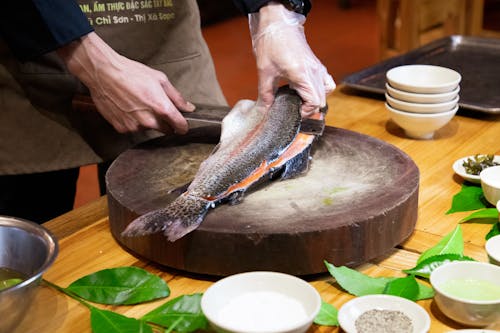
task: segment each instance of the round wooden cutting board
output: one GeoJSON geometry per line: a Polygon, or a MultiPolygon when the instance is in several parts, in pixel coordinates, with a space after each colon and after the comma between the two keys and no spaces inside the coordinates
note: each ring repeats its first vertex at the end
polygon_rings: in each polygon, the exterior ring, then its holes
{"type": "Polygon", "coordinates": [[[309,173],[296,179],[268,182],[246,193],[242,203],[235,205],[222,204],[211,210],[197,230],[172,243],[161,234],[140,237],[124,238],[120,234],[134,218],[151,210],[163,207],[180,194],[179,190],[193,178],[200,164],[210,153],[219,139],[220,127],[195,128],[187,135],[154,139],[125,152],[116,159],[106,175],[111,231],[116,240],[131,253],[159,264],[189,272],[222,276],[250,270],[272,270],[297,275],[306,275],[325,272],[324,259],[336,265],[355,266],[386,253],[409,237],[414,229],[417,218],[419,171],[414,162],[404,153],[395,147],[377,139],[350,131],[326,126],[323,136],[314,143],[309,173]]]}

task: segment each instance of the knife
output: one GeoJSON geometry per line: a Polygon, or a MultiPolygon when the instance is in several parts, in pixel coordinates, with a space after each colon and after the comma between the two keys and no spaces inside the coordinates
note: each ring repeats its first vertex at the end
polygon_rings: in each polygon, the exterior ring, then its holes
{"type": "MultiPolygon", "coordinates": [[[[229,106],[215,105],[201,104],[195,103],[195,111],[191,112],[186,112],[180,111],[186,120],[199,121],[211,124],[221,124],[222,121],[231,109],[229,106]]],[[[329,107],[326,106],[319,111],[324,113],[320,119],[316,119],[308,118],[302,119],[301,124],[300,132],[303,133],[312,135],[321,136],[325,126],[324,115],[329,107]]],[[[79,111],[89,111],[96,112],[97,108],[94,103],[91,97],[87,95],[78,94],[73,97],[72,104],[73,109],[79,111]]]]}

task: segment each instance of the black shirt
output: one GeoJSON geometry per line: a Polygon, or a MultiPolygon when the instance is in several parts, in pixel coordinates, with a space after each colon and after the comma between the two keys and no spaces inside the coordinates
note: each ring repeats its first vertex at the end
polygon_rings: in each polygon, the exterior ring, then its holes
{"type": "MultiPolygon", "coordinates": [[[[0,34],[15,56],[22,61],[31,59],[65,45],[93,31],[92,27],[76,1],[72,0],[11,0],[4,3],[0,12],[0,34]]],[[[271,0],[233,0],[236,6],[246,14],[256,11],[271,0]]],[[[305,0],[307,12],[310,8],[310,2],[305,0]]]]}

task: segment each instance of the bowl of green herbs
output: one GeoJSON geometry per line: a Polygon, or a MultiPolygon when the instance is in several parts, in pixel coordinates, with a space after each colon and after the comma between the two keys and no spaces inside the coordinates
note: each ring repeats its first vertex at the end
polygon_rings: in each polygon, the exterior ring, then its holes
{"type": "Polygon", "coordinates": [[[58,253],[58,246],[56,238],[44,227],[32,222],[14,217],[0,216],[0,312],[2,316],[0,323],[0,332],[11,332],[19,323],[27,313],[43,274],[53,263],[58,253]]]}
{"type": "Polygon", "coordinates": [[[487,168],[494,166],[500,165],[500,155],[486,154],[477,154],[461,158],[455,161],[452,167],[455,173],[461,177],[465,180],[472,183],[479,184],[481,183],[480,176],[481,171],[487,168]]]}

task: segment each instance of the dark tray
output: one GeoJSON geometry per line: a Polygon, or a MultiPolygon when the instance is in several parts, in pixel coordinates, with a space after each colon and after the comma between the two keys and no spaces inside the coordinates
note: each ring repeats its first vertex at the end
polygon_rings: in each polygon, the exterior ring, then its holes
{"type": "Polygon", "coordinates": [[[500,113],[500,39],[492,38],[472,37],[456,35],[437,40],[405,54],[388,59],[371,67],[352,74],[345,78],[343,82],[346,86],[363,91],[385,94],[385,74],[390,69],[401,65],[414,64],[425,64],[438,65],[454,69],[460,73],[462,77],[459,103],[460,107],[476,111],[495,114],[500,113]]]}

